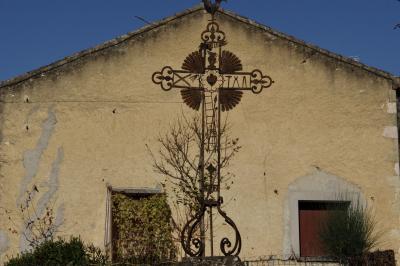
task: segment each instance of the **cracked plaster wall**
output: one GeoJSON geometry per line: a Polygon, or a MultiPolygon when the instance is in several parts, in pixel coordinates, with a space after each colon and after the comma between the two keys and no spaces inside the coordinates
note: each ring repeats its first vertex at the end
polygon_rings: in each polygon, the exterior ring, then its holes
{"type": "MultiPolygon", "coordinates": [[[[30,184],[37,174],[41,158],[43,153],[47,148],[54,129],[57,122],[55,114],[53,108],[49,108],[48,113],[48,117],[43,123],[40,137],[34,149],[28,150],[24,152],[23,157],[23,165],[26,173],[21,181],[19,195],[17,201],[17,207],[21,204],[23,199],[30,184]]],[[[37,110],[37,106],[29,112],[27,121],[32,114],[37,110]]],[[[27,122],[26,128],[27,132],[29,129],[29,125],[27,122]]]]}
{"type": "MultiPolygon", "coordinates": [[[[84,57],[39,77],[1,90],[2,140],[0,150],[5,162],[0,169],[4,192],[0,199],[0,206],[15,210],[25,191],[36,185],[39,191],[35,196],[37,206],[41,209],[49,202],[57,202],[57,221],[60,225],[61,235],[80,235],[85,240],[102,248],[105,233],[107,184],[121,188],[155,188],[164,178],[153,172],[150,157],[145,147],[146,143],[152,146],[159,133],[165,131],[174,118],[183,112],[190,114],[190,109],[183,105],[178,91],[165,92],[151,82],[151,74],[166,65],[180,68],[186,56],[198,48],[201,33],[209,18],[201,12],[195,12],[149,32],[144,33],[121,44],[84,57]]],[[[229,169],[236,175],[231,190],[222,192],[227,203],[223,208],[236,223],[243,237],[242,257],[254,258],[260,256],[285,253],[285,210],[288,188],[298,177],[310,175],[310,169],[319,169],[358,187],[373,208],[384,229],[394,232],[399,229],[399,209],[394,207],[398,196],[398,183],[394,165],[398,162],[397,140],[384,133],[386,127],[396,127],[396,117],[391,106],[385,105],[396,101],[391,81],[346,63],[224,15],[219,15],[220,26],[227,34],[228,45],[226,49],[235,53],[241,60],[245,70],[260,69],[274,79],[275,84],[258,95],[245,93],[239,106],[229,113],[233,137],[239,137],[242,148],[229,169]]],[[[9,235],[7,254],[15,254],[20,248],[20,237],[9,235]]],[[[391,248],[398,252],[400,240],[392,233],[380,248],[391,248]]],[[[6,219],[0,217],[0,227],[4,232],[8,225],[6,219]]]]}
{"type": "MultiPolygon", "coordinates": [[[[57,151],[56,157],[52,163],[50,172],[47,180],[39,186],[39,191],[34,190],[33,199],[38,198],[37,201],[33,201],[32,203],[39,218],[44,216],[47,208],[53,208],[53,205],[55,205],[57,200],[55,196],[59,187],[59,172],[62,162],[64,155],[63,147],[59,147],[57,151]],[[40,193],[46,187],[47,191],[40,193]]],[[[61,203],[57,208],[54,214],[55,219],[54,224],[56,230],[62,225],[64,217],[64,212],[65,204],[61,203]]],[[[29,247],[29,243],[25,237],[32,237],[31,232],[27,230],[25,225],[23,224],[20,230],[25,233],[20,235],[20,250],[23,251],[27,250],[29,247]]],[[[49,116],[49,118],[54,116],[49,116]]]]}

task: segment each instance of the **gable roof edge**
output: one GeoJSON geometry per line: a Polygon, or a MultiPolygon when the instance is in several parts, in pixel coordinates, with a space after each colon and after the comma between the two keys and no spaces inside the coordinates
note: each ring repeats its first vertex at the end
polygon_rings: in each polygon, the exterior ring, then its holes
{"type": "MultiPolygon", "coordinates": [[[[46,73],[87,56],[91,55],[104,50],[108,48],[116,46],[139,35],[157,28],[182,17],[205,9],[201,3],[199,5],[156,22],[145,26],[137,30],[122,35],[96,46],[83,50],[44,66],[17,76],[8,80],[0,81],[0,89],[18,84],[39,76],[42,76],[46,73]]],[[[398,77],[386,71],[361,63],[350,58],[329,51],[286,34],[275,30],[269,27],[243,16],[241,16],[233,12],[222,9],[217,11],[238,21],[252,26],[293,43],[303,46],[332,58],[359,68],[386,79],[390,80],[395,84],[399,84],[400,77],[398,77]]]]}
{"type": "Polygon", "coordinates": [[[275,30],[269,27],[248,18],[237,14],[233,12],[225,10],[220,10],[219,12],[241,22],[252,26],[258,28],[278,37],[286,40],[293,43],[304,46],[308,48],[332,58],[351,65],[362,69],[378,76],[385,78],[394,82],[395,84],[400,78],[386,71],[358,62],[351,58],[347,57],[341,55],[319,47],[315,45],[306,42],[295,37],[275,30]]]}
{"type": "Polygon", "coordinates": [[[31,71],[26,72],[22,74],[4,81],[0,81],[0,89],[18,84],[39,76],[42,76],[46,73],[82,58],[104,50],[108,48],[116,46],[135,37],[139,35],[157,28],[182,17],[199,11],[204,10],[203,5],[198,5],[194,7],[181,12],[145,26],[138,29],[119,36],[103,43],[87,49],[82,50],[64,58],[56,61],[47,65],[43,66],[31,71]]]}

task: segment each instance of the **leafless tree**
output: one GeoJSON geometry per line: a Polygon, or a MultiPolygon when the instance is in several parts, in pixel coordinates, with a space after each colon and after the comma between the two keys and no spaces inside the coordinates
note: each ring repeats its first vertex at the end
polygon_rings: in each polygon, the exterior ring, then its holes
{"type": "Polygon", "coordinates": [[[58,226],[56,223],[52,204],[48,204],[42,212],[40,212],[35,208],[34,199],[35,192],[38,192],[37,188],[35,185],[31,191],[26,191],[26,200],[20,205],[16,216],[12,211],[2,208],[7,216],[11,226],[7,229],[13,234],[18,235],[22,235],[30,247],[34,248],[46,241],[52,240],[58,231],[58,226]],[[20,226],[20,222],[22,222],[23,227],[20,226]]]}
{"type": "MultiPolygon", "coordinates": [[[[199,182],[201,177],[200,152],[202,141],[202,125],[200,116],[188,117],[183,115],[172,123],[168,131],[158,137],[157,141],[160,147],[155,154],[148,146],[148,149],[153,160],[153,165],[154,171],[166,177],[172,188],[177,203],[183,205],[187,209],[184,216],[189,216],[195,213],[198,208],[203,195],[200,194],[199,182]]],[[[229,126],[226,118],[221,124],[221,159],[220,163],[221,177],[221,184],[224,189],[229,189],[233,183],[232,178],[234,174],[228,171],[228,167],[241,147],[238,138],[232,138],[229,133],[229,126]]],[[[217,166],[216,156],[211,153],[203,159],[206,170],[210,165],[217,166]]],[[[208,187],[215,182],[215,175],[205,170],[204,176],[205,186],[208,187]]],[[[211,197],[211,189],[205,189],[205,199],[211,197]]],[[[205,139],[208,139],[206,134],[205,139]]]]}

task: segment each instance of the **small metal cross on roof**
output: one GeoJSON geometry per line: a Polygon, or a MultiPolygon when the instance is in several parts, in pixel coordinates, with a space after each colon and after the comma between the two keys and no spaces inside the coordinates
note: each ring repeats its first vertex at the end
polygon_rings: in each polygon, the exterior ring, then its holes
{"type": "Polygon", "coordinates": [[[218,8],[221,0],[211,4],[209,0],[204,0],[206,10],[213,15],[206,28],[201,34],[201,43],[198,50],[188,55],[184,61],[181,69],[175,69],[170,66],[166,66],[160,71],[153,74],[152,78],[153,82],[161,86],[163,90],[179,89],[183,100],[190,108],[198,111],[201,107],[203,125],[202,132],[203,140],[200,157],[201,188],[204,186],[204,170],[206,166],[204,160],[204,153],[215,155],[217,159],[217,165],[215,169],[217,176],[216,200],[204,199],[199,211],[192,220],[188,221],[182,232],[181,242],[186,253],[191,256],[204,256],[204,241],[193,237],[194,227],[198,226],[200,220],[204,215],[206,209],[216,207],[225,220],[235,231],[236,239],[234,245],[226,238],[222,239],[220,245],[223,255],[238,255],[241,248],[241,238],[235,223],[221,210],[222,198],[220,194],[220,184],[221,180],[220,167],[220,141],[221,135],[220,122],[221,112],[229,111],[239,104],[243,95],[243,91],[251,91],[256,95],[273,84],[273,80],[258,69],[248,72],[243,71],[241,60],[233,53],[223,49],[227,44],[225,33],[220,30],[220,26],[215,20],[214,15],[218,8]],[[197,251],[192,250],[191,245],[194,245],[197,251]]]}

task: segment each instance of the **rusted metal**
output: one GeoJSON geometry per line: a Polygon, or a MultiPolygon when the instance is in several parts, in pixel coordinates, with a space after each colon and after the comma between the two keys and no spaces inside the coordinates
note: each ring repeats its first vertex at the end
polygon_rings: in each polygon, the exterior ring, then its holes
{"type": "Polygon", "coordinates": [[[216,0],[213,2],[210,0],[203,0],[204,5],[205,9],[208,13],[212,14],[212,15],[216,13],[219,8],[222,1],[227,1],[225,0],[216,0]]]}
{"type": "Polygon", "coordinates": [[[193,218],[188,221],[181,233],[181,243],[184,250],[190,257],[204,256],[205,248],[205,237],[198,237],[195,233],[200,227],[207,209],[215,208],[225,221],[234,230],[234,240],[224,237],[220,242],[220,250],[226,256],[238,256],[241,250],[242,240],[238,229],[235,223],[222,209],[223,199],[221,195],[221,173],[220,169],[221,161],[221,146],[220,142],[221,134],[221,113],[234,109],[240,102],[244,91],[251,91],[256,95],[273,84],[273,80],[258,69],[249,72],[243,71],[242,61],[233,53],[223,49],[227,44],[225,33],[221,30],[213,15],[218,8],[221,1],[215,1],[213,5],[208,1],[203,1],[210,4],[209,8],[212,18],[201,35],[201,43],[198,51],[194,51],[186,57],[182,65],[182,69],[175,69],[170,66],[166,66],[160,71],[153,74],[152,79],[154,83],[160,85],[163,90],[179,89],[184,103],[194,110],[201,110],[202,116],[202,138],[199,167],[200,177],[200,208],[193,218]],[[217,165],[205,162],[205,154],[208,158],[214,156],[217,165]],[[207,170],[211,180],[205,181],[205,170],[207,170]]]}

